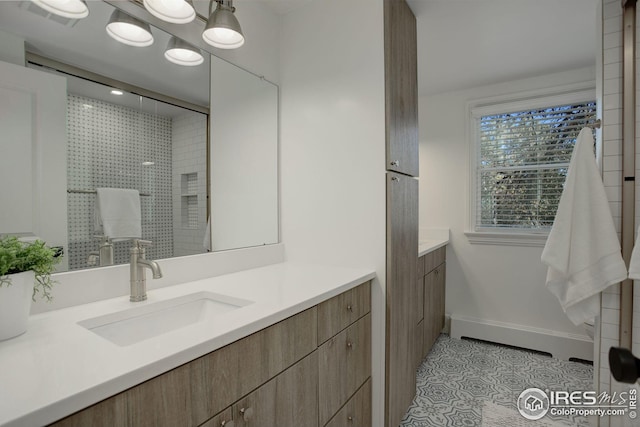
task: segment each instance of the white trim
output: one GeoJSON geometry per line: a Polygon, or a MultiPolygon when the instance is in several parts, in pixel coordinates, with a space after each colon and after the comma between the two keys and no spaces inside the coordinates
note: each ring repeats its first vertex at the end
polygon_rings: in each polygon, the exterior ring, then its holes
{"type": "Polygon", "coordinates": [[[466,231],[465,234],[471,244],[494,245],[514,246],[535,247],[544,247],[547,239],[547,234],[531,232],[526,233],[500,232],[466,231]]]}
{"type": "Polygon", "coordinates": [[[554,357],[566,360],[570,358],[578,358],[584,360],[593,360],[593,340],[587,335],[581,335],[561,332],[511,323],[502,322],[484,319],[473,318],[452,314],[451,319],[451,337],[459,339],[464,337],[477,339],[550,353],[554,357]]]}
{"type": "Polygon", "coordinates": [[[523,229],[522,231],[510,230],[503,232],[490,232],[476,229],[477,185],[477,161],[480,147],[477,143],[477,121],[481,116],[512,111],[521,111],[555,105],[567,104],[575,102],[591,101],[597,98],[594,82],[581,82],[573,84],[558,86],[544,89],[518,92],[511,94],[472,100],[467,103],[466,127],[469,146],[467,161],[469,176],[466,202],[467,206],[467,230],[466,234],[471,244],[489,244],[515,246],[545,246],[547,233],[541,233],[540,231],[523,229]]]}

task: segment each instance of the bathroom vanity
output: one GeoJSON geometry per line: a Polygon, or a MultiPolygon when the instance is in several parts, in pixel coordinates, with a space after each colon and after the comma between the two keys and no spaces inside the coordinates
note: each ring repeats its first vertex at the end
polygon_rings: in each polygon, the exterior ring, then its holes
{"type": "Polygon", "coordinates": [[[0,343],[0,382],[13,392],[0,400],[0,425],[125,426],[320,426],[371,425],[371,280],[375,274],[366,270],[289,264],[283,263],[150,291],[147,303],[129,303],[126,296],[31,316],[28,332],[21,337],[0,343]],[[197,322],[151,338],[117,344],[82,325],[87,318],[101,318],[120,311],[169,301],[193,295],[221,295],[220,300],[238,304],[237,308],[203,322],[197,322]]]}
{"type": "Polygon", "coordinates": [[[417,326],[415,330],[415,365],[417,368],[431,349],[435,341],[445,326],[445,293],[446,271],[446,245],[449,240],[442,239],[422,242],[419,248],[418,272],[415,290],[414,322],[417,326]]]}

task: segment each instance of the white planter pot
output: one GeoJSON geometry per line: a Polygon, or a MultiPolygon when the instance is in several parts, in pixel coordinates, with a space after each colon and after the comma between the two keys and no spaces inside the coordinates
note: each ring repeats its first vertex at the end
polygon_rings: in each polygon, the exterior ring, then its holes
{"type": "Polygon", "coordinates": [[[35,280],[35,275],[33,271],[24,272],[10,275],[11,285],[2,285],[0,288],[0,341],[15,337],[25,332],[27,328],[27,322],[30,310],[35,280]]]}

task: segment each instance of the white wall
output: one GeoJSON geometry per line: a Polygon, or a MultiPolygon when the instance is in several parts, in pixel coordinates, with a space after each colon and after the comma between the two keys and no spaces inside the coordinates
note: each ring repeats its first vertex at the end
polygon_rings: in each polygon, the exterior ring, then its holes
{"type": "Polygon", "coordinates": [[[229,50],[217,49],[215,55],[258,75],[263,76],[268,80],[277,84],[279,80],[280,24],[281,17],[261,1],[242,1],[235,4],[236,10],[235,14],[239,21],[245,37],[245,43],[241,48],[229,50]]]}
{"type": "Polygon", "coordinates": [[[420,98],[419,108],[420,120],[420,227],[450,227],[451,241],[447,254],[447,274],[446,313],[454,315],[508,323],[566,333],[585,335],[583,330],[574,326],[566,317],[556,299],[545,287],[546,269],[540,261],[542,247],[525,247],[470,244],[464,233],[468,228],[469,155],[467,103],[472,100],[580,82],[595,82],[595,68],[586,68],[528,79],[420,98]]]}
{"type": "Polygon", "coordinates": [[[382,426],[384,402],[384,348],[385,325],[384,319],[385,253],[385,186],[384,165],[385,143],[383,28],[383,1],[359,0],[327,0],[312,2],[284,16],[281,37],[281,176],[282,236],[286,251],[286,258],[291,261],[369,267],[377,271],[372,290],[373,310],[373,417],[375,426],[382,426]]]}
{"type": "Polygon", "coordinates": [[[0,31],[0,60],[22,66],[25,66],[25,61],[24,40],[6,32],[0,31]]]}

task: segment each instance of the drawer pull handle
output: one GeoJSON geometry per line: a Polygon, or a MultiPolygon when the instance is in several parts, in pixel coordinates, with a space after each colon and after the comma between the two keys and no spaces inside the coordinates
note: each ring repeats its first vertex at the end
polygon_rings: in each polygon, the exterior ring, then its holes
{"type": "Polygon", "coordinates": [[[348,304],[347,306],[347,310],[351,312],[353,312],[353,308],[351,304],[348,304]]]}
{"type": "Polygon", "coordinates": [[[399,160],[393,160],[395,161],[391,161],[390,164],[392,166],[399,166],[400,163],[399,160]]]}
{"type": "Polygon", "coordinates": [[[353,343],[351,341],[347,341],[347,348],[352,349],[353,347],[353,343]]]}
{"type": "Polygon", "coordinates": [[[234,424],[232,420],[229,420],[228,422],[225,420],[223,420],[220,425],[222,427],[234,427],[234,424]]]}
{"type": "Polygon", "coordinates": [[[253,414],[253,410],[250,406],[249,408],[241,408],[240,411],[241,415],[242,413],[243,419],[244,421],[248,421],[252,418],[253,414]]]}
{"type": "Polygon", "coordinates": [[[352,416],[348,416],[347,419],[349,422],[353,422],[353,420],[354,420],[352,416]]]}

